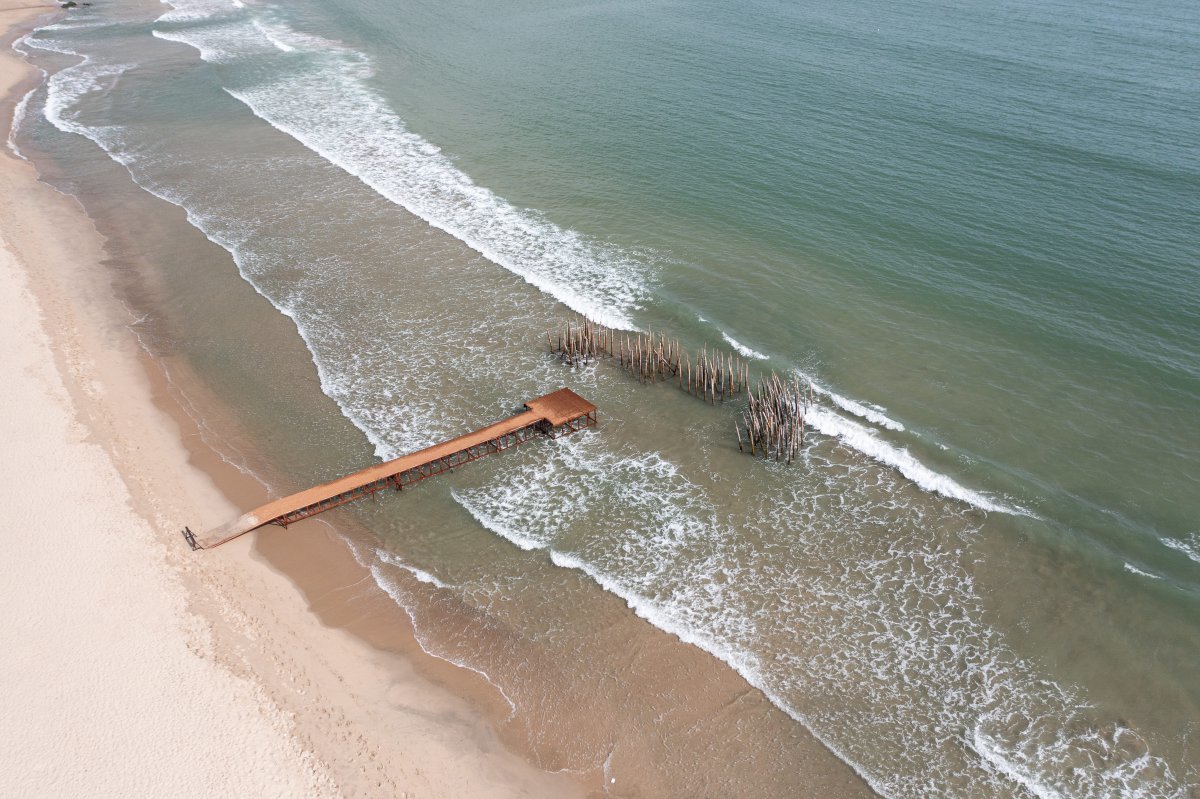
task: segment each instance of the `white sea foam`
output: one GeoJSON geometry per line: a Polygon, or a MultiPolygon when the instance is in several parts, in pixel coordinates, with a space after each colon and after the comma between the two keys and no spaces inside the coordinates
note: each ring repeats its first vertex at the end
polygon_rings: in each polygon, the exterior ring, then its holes
{"type": "Polygon", "coordinates": [[[844,411],[886,429],[902,433],[906,428],[903,424],[887,416],[879,406],[865,404],[839,394],[823,386],[809,375],[797,370],[796,374],[803,380],[807,381],[812,385],[814,393],[828,397],[833,404],[844,411]]]}
{"type": "Polygon", "coordinates": [[[1039,799],[1068,799],[1057,791],[1039,781],[1037,777],[1004,756],[1001,751],[1001,747],[987,737],[977,727],[972,731],[971,746],[989,768],[1022,786],[1039,799]]]}
{"type": "Polygon", "coordinates": [[[369,564],[369,569],[377,585],[400,607],[408,614],[413,626],[415,639],[426,654],[477,674],[496,689],[510,707],[510,715],[516,712],[516,705],[499,684],[493,680],[487,672],[460,658],[456,658],[438,650],[431,642],[420,626],[418,618],[412,607],[412,598],[407,595],[403,587],[383,571],[380,561],[369,564]]]}
{"type": "Polygon", "coordinates": [[[876,407],[866,405],[843,396],[834,392],[821,388],[814,384],[814,392],[827,394],[832,402],[843,410],[889,430],[898,431],[905,431],[905,426],[901,423],[888,417],[876,407]]]}
{"type": "Polygon", "coordinates": [[[406,562],[396,555],[383,549],[376,549],[374,554],[379,560],[392,566],[408,572],[420,582],[440,588],[447,589],[453,587],[426,571],[418,568],[406,562]]]}
{"type": "Polygon", "coordinates": [[[518,528],[504,522],[503,503],[497,508],[492,504],[476,503],[465,494],[452,489],[451,494],[455,501],[465,508],[482,526],[510,542],[523,550],[532,551],[543,549],[547,546],[547,542],[524,533],[518,528]]]}
{"type": "Polygon", "coordinates": [[[161,4],[171,9],[159,17],[158,22],[178,23],[183,22],[204,22],[228,13],[233,9],[245,8],[235,0],[194,0],[188,3],[173,3],[168,0],[160,0],[161,4]]]}
{"type": "MultiPolygon", "coordinates": [[[[126,142],[126,131],[121,125],[86,125],[79,122],[76,107],[92,93],[107,90],[131,65],[94,63],[91,58],[52,38],[41,38],[32,46],[81,58],[81,63],[54,74],[48,83],[45,117],[60,130],[86,136],[105,150],[113,160],[125,166],[136,183],[152,195],[183,208],[189,223],[231,254],[241,276],[294,325],[311,354],[323,392],[335,400],[344,415],[364,433],[380,458],[389,458],[431,444],[454,420],[446,416],[444,404],[440,409],[420,400],[419,391],[404,403],[402,414],[396,412],[395,407],[363,402],[364,397],[385,398],[393,396],[393,386],[376,382],[377,371],[364,364],[365,372],[356,372],[343,358],[325,359],[320,353],[344,351],[342,328],[325,313],[332,297],[324,290],[319,305],[294,285],[284,292],[270,290],[261,277],[270,270],[269,259],[254,249],[255,226],[212,207],[197,203],[186,191],[153,180],[153,162],[144,149],[126,142]]],[[[396,344],[415,331],[400,330],[393,341],[388,332],[366,346],[361,341],[355,344],[358,355],[391,362],[396,344]]],[[[409,319],[420,330],[434,329],[436,320],[409,319]]],[[[252,39],[264,48],[270,45],[257,34],[252,39]]]]}
{"type": "Polygon", "coordinates": [[[151,35],[158,39],[187,45],[199,51],[203,60],[218,63],[241,56],[258,55],[278,55],[283,49],[251,23],[235,18],[228,18],[221,22],[210,21],[206,24],[201,35],[190,29],[188,33],[171,30],[152,29],[151,35]]]}
{"type": "Polygon", "coordinates": [[[110,140],[118,134],[119,128],[115,126],[99,129],[83,125],[76,120],[74,110],[78,104],[90,94],[104,90],[121,75],[133,68],[133,64],[122,63],[110,64],[96,64],[91,57],[59,42],[43,38],[35,39],[29,38],[24,41],[27,46],[79,58],[81,63],[53,74],[47,82],[47,95],[43,113],[47,120],[60,130],[84,136],[93,140],[111,154],[110,140]],[[106,132],[108,136],[100,135],[106,132]]]}
{"type": "MultiPolygon", "coordinates": [[[[948,477],[932,471],[920,464],[905,451],[879,441],[870,431],[860,427],[851,434],[839,435],[843,443],[879,461],[895,467],[923,488],[974,504],[988,510],[1015,511],[992,502],[981,495],[964,488],[948,477]],[[860,444],[868,448],[859,450],[860,444]]],[[[903,432],[906,428],[902,423],[889,417],[881,407],[850,399],[824,386],[811,375],[796,369],[794,374],[812,387],[814,393],[828,398],[836,406],[845,412],[863,419],[875,425],[892,431],[903,432]]],[[[721,334],[725,341],[744,357],[765,360],[768,356],[742,344],[722,329],[721,334]]],[[[698,316],[700,322],[708,322],[704,316],[698,316]]],[[[825,420],[826,427],[831,426],[830,420],[825,420]]]]}
{"type": "Polygon", "coordinates": [[[724,340],[736,351],[744,357],[760,360],[766,360],[768,356],[743,344],[735,339],[722,329],[721,333],[724,340]]]}
{"type": "Polygon", "coordinates": [[[15,106],[11,126],[6,141],[7,147],[13,155],[23,160],[27,160],[18,147],[15,140],[25,119],[28,103],[32,95],[38,90],[36,86],[24,94],[15,106]]]}
{"type": "Polygon", "coordinates": [[[1128,562],[1124,562],[1123,566],[1125,571],[1127,571],[1136,575],[1158,580],[1163,578],[1159,575],[1153,574],[1140,569],[1134,566],[1128,562]]]}
{"type": "Polygon", "coordinates": [[[967,503],[983,510],[1019,515],[1032,515],[1028,510],[1000,503],[977,491],[967,488],[948,476],[930,469],[905,449],[882,440],[873,430],[819,405],[813,405],[806,415],[806,421],[818,432],[835,437],[851,448],[879,462],[894,468],[922,489],[967,503]]]}
{"type": "MultiPolygon", "coordinates": [[[[645,454],[596,452],[583,440],[560,441],[556,459],[525,470],[519,482],[506,486],[497,482],[485,490],[457,491],[452,495],[482,526],[523,549],[546,551],[556,566],[582,571],[603,588],[624,600],[635,613],[664,631],[719,658],[765,694],[778,707],[805,726],[881,794],[886,795],[885,786],[858,765],[852,756],[827,737],[773,689],[761,663],[751,650],[730,645],[730,628],[741,629],[734,639],[751,635],[751,626],[729,614],[729,607],[711,580],[689,581],[694,591],[680,591],[664,601],[652,599],[646,592],[654,590],[664,564],[680,564],[686,553],[697,551],[714,535],[725,536],[704,518],[714,511],[697,488],[682,476],[677,466],[656,453],[645,454]],[[620,502],[643,527],[625,531],[653,554],[655,566],[623,569],[621,578],[579,555],[555,549],[551,544],[563,527],[563,520],[579,518],[588,504],[588,488],[619,486],[620,502]],[[720,623],[707,629],[701,618],[709,611],[720,623]],[[556,484],[573,487],[567,497],[554,493],[556,484]]],[[[637,546],[623,546],[623,556],[635,556],[637,546]]],[[[627,523],[624,515],[607,521],[618,526],[627,523]]],[[[711,574],[713,570],[703,566],[699,571],[711,574]]]]}
{"type": "Polygon", "coordinates": [[[281,38],[275,35],[268,27],[255,19],[252,24],[259,32],[279,50],[286,53],[295,51],[296,47],[288,43],[281,38]]]}
{"type": "Polygon", "coordinates": [[[1042,717],[1022,726],[1023,731],[1015,741],[1002,742],[983,730],[986,719],[972,729],[970,744],[987,768],[1012,780],[1040,799],[1069,799],[1073,797],[1109,796],[1125,799],[1185,799],[1187,788],[1163,759],[1151,754],[1147,742],[1133,730],[1121,723],[1081,728],[1077,724],[1042,717]],[[1086,753],[1088,768],[1079,767],[1080,753],[1086,753]]]}
{"type": "Polygon", "coordinates": [[[1200,532],[1194,532],[1189,536],[1188,540],[1184,541],[1168,538],[1162,539],[1162,543],[1167,547],[1184,554],[1190,559],[1196,563],[1200,563],[1200,532]]]}
{"type": "MultiPolygon", "coordinates": [[[[880,427],[899,432],[905,431],[905,427],[902,423],[887,416],[885,410],[881,406],[856,401],[839,394],[824,386],[812,375],[796,369],[795,374],[803,381],[812,385],[814,393],[826,396],[838,407],[846,412],[864,419],[880,427]]],[[[732,348],[744,357],[760,360],[767,360],[770,356],[751,348],[737,340],[725,330],[719,329],[722,337],[732,348]]],[[[702,315],[697,315],[698,320],[703,323],[709,323],[708,319],[702,315]]]]}

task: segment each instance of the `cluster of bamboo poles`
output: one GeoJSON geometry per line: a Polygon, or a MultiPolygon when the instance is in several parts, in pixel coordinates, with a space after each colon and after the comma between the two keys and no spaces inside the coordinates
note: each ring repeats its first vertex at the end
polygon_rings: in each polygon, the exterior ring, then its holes
{"type": "Polygon", "coordinates": [[[717,351],[709,352],[707,346],[697,355],[694,370],[690,357],[685,356],[686,378],[682,369],[679,374],[681,387],[691,394],[700,396],[712,403],[729,398],[746,390],[749,384],[749,364],[734,355],[717,351]]]}
{"type": "Polygon", "coordinates": [[[744,452],[747,446],[752,454],[790,464],[803,444],[805,436],[805,413],[814,396],[811,384],[804,388],[797,377],[788,382],[773,373],[769,379],[760,378],[757,388],[748,391],[748,408],[743,414],[740,424],[735,422],[739,448],[744,452]]]}
{"type": "Polygon", "coordinates": [[[617,331],[583,317],[578,317],[574,325],[568,320],[563,331],[558,334],[556,340],[547,335],[547,340],[550,345],[550,350],[569,365],[585,364],[603,355],[612,356],[617,345],[617,331]]]}
{"type": "Polygon", "coordinates": [[[660,333],[621,333],[585,318],[579,318],[573,323],[569,321],[556,338],[547,337],[551,352],[570,365],[585,364],[604,355],[616,358],[624,369],[645,384],[675,378],[680,388],[713,404],[743,392],[749,384],[749,365],[739,357],[705,348],[693,358],[689,353],[682,351],[679,342],[660,333]]]}
{"type": "Polygon", "coordinates": [[[769,379],[760,377],[756,388],[750,387],[749,363],[734,355],[705,348],[693,358],[681,349],[678,341],[659,333],[626,334],[579,316],[554,337],[546,334],[551,352],[570,365],[586,364],[603,356],[617,359],[624,370],[646,383],[675,378],[680,388],[713,404],[743,392],[748,394],[748,406],[740,421],[734,423],[740,451],[791,464],[805,440],[805,412],[814,399],[812,385],[802,386],[798,378],[783,381],[773,371],[769,379]]]}

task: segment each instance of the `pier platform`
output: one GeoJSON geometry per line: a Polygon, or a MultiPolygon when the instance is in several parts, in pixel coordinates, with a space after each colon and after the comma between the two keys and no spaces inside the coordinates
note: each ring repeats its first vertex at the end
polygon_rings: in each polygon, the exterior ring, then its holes
{"type": "Polygon", "coordinates": [[[184,538],[193,549],[211,549],[267,524],[288,525],[385,489],[400,490],[415,483],[478,459],[541,437],[557,437],[596,425],[597,411],[595,406],[569,389],[564,388],[525,403],[521,413],[450,440],[270,502],[200,536],[195,535],[187,527],[183,532],[184,538]]]}

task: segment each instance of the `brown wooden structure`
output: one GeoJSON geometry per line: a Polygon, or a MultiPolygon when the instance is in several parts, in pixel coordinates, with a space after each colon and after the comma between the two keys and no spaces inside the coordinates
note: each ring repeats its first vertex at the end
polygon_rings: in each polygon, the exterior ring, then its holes
{"type": "Polygon", "coordinates": [[[538,437],[557,437],[595,425],[597,421],[596,407],[566,387],[555,392],[527,402],[523,412],[475,431],[411,454],[367,468],[355,473],[268,503],[198,537],[185,527],[184,538],[194,550],[212,548],[267,524],[287,525],[386,489],[400,490],[415,483],[478,459],[521,444],[538,437]]]}

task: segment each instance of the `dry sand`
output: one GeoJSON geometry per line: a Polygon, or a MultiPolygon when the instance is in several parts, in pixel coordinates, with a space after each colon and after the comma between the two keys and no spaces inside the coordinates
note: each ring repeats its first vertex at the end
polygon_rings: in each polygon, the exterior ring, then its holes
{"type": "MultiPolygon", "coordinates": [[[[33,166],[5,151],[0,157],[0,359],[0,478],[5,505],[0,530],[5,545],[0,575],[0,797],[102,796],[572,796],[579,788],[567,775],[546,774],[509,752],[469,704],[416,674],[409,664],[318,622],[295,587],[253,555],[250,536],[216,552],[190,553],[177,533],[181,519],[203,530],[238,512],[190,458],[180,427],[154,403],[153,381],[162,381],[135,342],[127,312],[114,299],[104,268],[103,241],[75,201],[38,182],[33,166]]],[[[40,12],[20,0],[0,0],[0,22],[7,31],[0,54],[0,123],[7,134],[14,102],[36,76],[8,47],[17,30],[40,12]]],[[[345,592],[377,590],[371,585],[345,585],[345,592]]]]}

